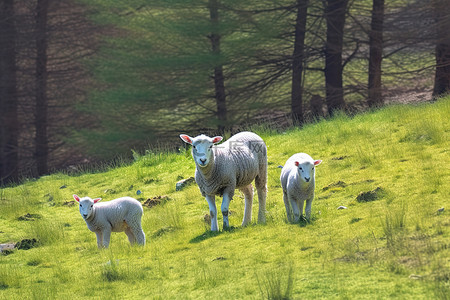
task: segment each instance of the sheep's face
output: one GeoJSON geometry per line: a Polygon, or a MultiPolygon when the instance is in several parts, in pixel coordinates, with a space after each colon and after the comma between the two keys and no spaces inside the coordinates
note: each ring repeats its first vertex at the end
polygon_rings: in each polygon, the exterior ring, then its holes
{"type": "Polygon", "coordinates": [[[319,160],[317,160],[311,161],[307,160],[305,161],[296,161],[295,164],[296,168],[297,166],[297,171],[300,177],[303,182],[308,183],[314,180],[315,176],[315,166],[320,164],[323,161],[319,160]]]}
{"type": "Polygon", "coordinates": [[[212,138],[205,135],[201,135],[194,138],[192,138],[186,135],[180,135],[180,138],[185,142],[192,145],[192,155],[197,166],[203,168],[207,167],[210,163],[212,159],[213,155],[213,146],[218,143],[223,139],[220,135],[212,138]]]}
{"type": "Polygon", "coordinates": [[[73,197],[78,203],[79,201],[79,210],[81,215],[85,220],[90,218],[94,210],[94,204],[101,200],[101,198],[92,199],[88,197],[84,197],[80,199],[77,195],[73,195],[73,197]]]}

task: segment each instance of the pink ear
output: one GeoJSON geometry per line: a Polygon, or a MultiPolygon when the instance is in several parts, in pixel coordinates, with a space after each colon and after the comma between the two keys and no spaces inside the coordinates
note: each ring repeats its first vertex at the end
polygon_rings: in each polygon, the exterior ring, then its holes
{"type": "Polygon", "coordinates": [[[100,199],[102,198],[95,198],[97,199],[93,199],[94,203],[96,203],[102,200],[100,199]]]}
{"type": "Polygon", "coordinates": [[[73,194],[73,197],[78,203],[80,200],[79,196],[78,196],[75,194],[73,194]]]}
{"type": "Polygon", "coordinates": [[[193,142],[192,141],[191,137],[190,137],[187,135],[181,134],[180,137],[183,141],[187,143],[192,145],[193,142]]]}
{"type": "Polygon", "coordinates": [[[220,142],[221,140],[222,142],[223,137],[221,136],[217,136],[215,137],[214,137],[212,142],[215,144],[220,142]]]}
{"type": "Polygon", "coordinates": [[[314,165],[318,165],[323,161],[321,160],[315,160],[314,163],[314,165]]]}
{"type": "Polygon", "coordinates": [[[299,162],[297,161],[295,161],[295,166],[299,166],[299,162]]]}

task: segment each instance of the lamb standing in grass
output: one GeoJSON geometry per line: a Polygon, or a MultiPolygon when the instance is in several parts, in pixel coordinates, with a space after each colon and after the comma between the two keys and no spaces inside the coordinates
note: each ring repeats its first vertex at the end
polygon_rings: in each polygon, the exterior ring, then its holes
{"type": "Polygon", "coordinates": [[[180,135],[180,138],[185,142],[192,145],[192,155],[196,165],[195,180],[199,187],[202,194],[206,199],[209,205],[211,220],[211,231],[218,231],[217,211],[215,201],[215,195],[223,196],[221,208],[223,219],[223,227],[228,229],[229,225],[228,215],[229,211],[229,204],[233,197],[236,188],[240,189],[243,193],[245,197],[245,207],[242,227],[251,222],[253,195],[252,181],[255,180],[255,184],[257,189],[259,205],[258,222],[265,223],[265,210],[267,187],[267,149],[263,140],[257,134],[250,132],[242,132],[235,135],[219,146],[212,147],[223,139],[220,135],[212,138],[205,135],[201,135],[194,138],[187,135],[180,135]]]}
{"type": "Polygon", "coordinates": [[[137,243],[141,245],[145,245],[145,235],[141,226],[141,220],[143,213],[143,209],[140,202],[130,197],[123,197],[108,202],[98,203],[102,198],[92,199],[88,197],[84,197],[80,199],[76,194],[72,196],[79,204],[80,213],[87,225],[89,230],[96,233],[98,248],[108,248],[109,245],[111,232],[125,232],[131,244],[137,243]]]}
{"type": "Polygon", "coordinates": [[[290,157],[286,162],[282,170],[280,178],[283,191],[283,199],[285,204],[288,221],[293,222],[298,222],[303,214],[303,208],[304,202],[306,199],[306,206],[305,210],[306,218],[309,221],[311,213],[311,205],[314,197],[315,183],[315,166],[320,164],[322,160],[313,160],[308,154],[302,153],[297,153],[290,157]]]}

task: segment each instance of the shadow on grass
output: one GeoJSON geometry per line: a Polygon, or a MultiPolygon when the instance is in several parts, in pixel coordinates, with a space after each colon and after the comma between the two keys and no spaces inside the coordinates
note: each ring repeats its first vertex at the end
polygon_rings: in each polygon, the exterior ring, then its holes
{"type": "Polygon", "coordinates": [[[299,226],[300,227],[305,227],[309,225],[314,225],[314,223],[317,218],[314,216],[311,217],[310,220],[307,219],[303,216],[301,216],[300,220],[296,222],[290,222],[286,220],[286,223],[289,224],[295,224],[299,226]]]}
{"type": "Polygon", "coordinates": [[[192,243],[199,243],[210,238],[212,238],[220,235],[224,233],[225,232],[233,232],[237,230],[238,228],[231,226],[231,227],[223,229],[222,231],[212,231],[208,230],[196,237],[195,237],[188,242],[192,243]]]}

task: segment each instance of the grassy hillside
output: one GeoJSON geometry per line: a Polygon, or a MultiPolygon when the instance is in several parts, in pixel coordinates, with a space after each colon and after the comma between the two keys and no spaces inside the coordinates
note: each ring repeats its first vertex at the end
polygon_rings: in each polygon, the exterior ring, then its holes
{"type": "Polygon", "coordinates": [[[7,255],[0,255],[0,299],[103,298],[113,299],[160,298],[164,299],[235,298],[259,299],[304,298],[446,298],[450,293],[449,183],[450,179],[450,98],[433,103],[416,106],[394,106],[350,118],[342,115],[297,129],[279,132],[266,128],[255,129],[267,142],[269,154],[269,171],[266,225],[255,225],[258,204],[255,196],[253,215],[254,224],[245,228],[239,226],[243,216],[243,197],[238,191],[230,206],[232,230],[213,234],[203,219],[209,208],[195,184],[179,192],[175,192],[175,181],[194,175],[194,163],[189,152],[147,154],[136,158],[132,165],[112,166],[106,172],[84,172],[76,175],[56,174],[0,190],[0,244],[35,238],[38,246],[28,250],[15,250],[7,255]],[[82,196],[101,197],[106,201],[125,195],[137,197],[142,201],[157,196],[169,196],[154,207],[144,209],[143,225],[148,244],[144,247],[130,247],[124,233],[113,233],[109,250],[98,250],[94,233],[88,230],[71,198],[72,193],[82,196]],[[293,153],[306,152],[315,158],[323,160],[316,173],[316,197],[313,203],[313,219],[311,223],[289,224],[286,220],[279,178],[281,166],[293,153]]]}

